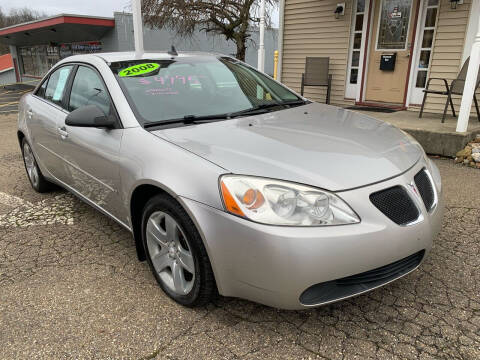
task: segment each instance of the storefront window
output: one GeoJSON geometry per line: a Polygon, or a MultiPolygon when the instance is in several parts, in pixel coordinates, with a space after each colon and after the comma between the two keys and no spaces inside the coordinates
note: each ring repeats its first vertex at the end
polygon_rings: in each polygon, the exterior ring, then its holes
{"type": "Polygon", "coordinates": [[[32,76],[41,77],[53,66],[60,60],[68,56],[79,54],[92,53],[101,51],[102,46],[100,42],[82,42],[82,43],[51,45],[42,45],[26,47],[20,47],[19,52],[21,59],[23,74],[32,76]]]}

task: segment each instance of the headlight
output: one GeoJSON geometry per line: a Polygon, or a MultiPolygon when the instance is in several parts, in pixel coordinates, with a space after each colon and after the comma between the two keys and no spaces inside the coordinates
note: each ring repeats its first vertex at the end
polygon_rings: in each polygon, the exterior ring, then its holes
{"type": "Polygon", "coordinates": [[[275,225],[306,226],[323,226],[358,223],[360,219],[350,207],[337,196],[331,193],[311,187],[305,186],[283,181],[248,176],[232,175],[225,175],[220,178],[221,192],[225,208],[230,213],[261,223],[275,225]]]}

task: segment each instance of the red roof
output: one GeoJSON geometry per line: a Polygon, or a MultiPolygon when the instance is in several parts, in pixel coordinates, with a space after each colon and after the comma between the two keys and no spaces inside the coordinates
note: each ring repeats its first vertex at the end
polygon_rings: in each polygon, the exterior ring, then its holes
{"type": "Polygon", "coordinates": [[[113,27],[115,26],[115,22],[113,18],[105,18],[90,16],[77,15],[61,14],[48,18],[42,19],[20,24],[15,25],[1,29],[0,30],[0,35],[7,35],[27,31],[38,29],[45,27],[57,25],[62,24],[80,24],[94,26],[100,26],[113,27]]]}
{"type": "Polygon", "coordinates": [[[4,55],[0,55],[0,72],[1,72],[8,69],[13,68],[13,59],[11,55],[12,54],[6,54],[4,55]]]}

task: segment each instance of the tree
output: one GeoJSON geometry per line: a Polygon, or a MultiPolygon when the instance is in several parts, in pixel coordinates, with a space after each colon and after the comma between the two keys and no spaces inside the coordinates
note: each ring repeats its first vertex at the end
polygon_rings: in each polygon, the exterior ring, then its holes
{"type": "MultiPolygon", "coordinates": [[[[143,0],[142,11],[145,23],[153,27],[172,29],[182,36],[191,36],[197,29],[210,33],[220,34],[225,36],[226,40],[232,40],[236,45],[236,57],[244,62],[246,51],[246,42],[250,39],[252,27],[259,21],[257,16],[260,0],[143,0]]],[[[276,4],[277,0],[266,0],[267,4],[272,7],[276,4]]],[[[269,12],[266,10],[266,25],[271,24],[270,19],[269,12]]]]}
{"type": "MultiPolygon", "coordinates": [[[[7,16],[0,7],[0,28],[2,28],[14,25],[21,23],[35,20],[46,16],[45,14],[37,11],[26,8],[15,9],[11,9],[7,16]]],[[[0,54],[9,53],[9,47],[4,44],[0,44],[0,54]]]]}

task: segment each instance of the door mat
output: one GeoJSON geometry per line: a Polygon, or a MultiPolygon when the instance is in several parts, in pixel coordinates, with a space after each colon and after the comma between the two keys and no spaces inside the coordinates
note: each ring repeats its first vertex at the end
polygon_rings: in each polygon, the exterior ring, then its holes
{"type": "Polygon", "coordinates": [[[375,112],[389,113],[393,113],[398,111],[402,111],[399,109],[394,109],[382,107],[378,107],[362,106],[349,106],[351,107],[346,107],[346,109],[353,110],[359,110],[375,112]]]}

